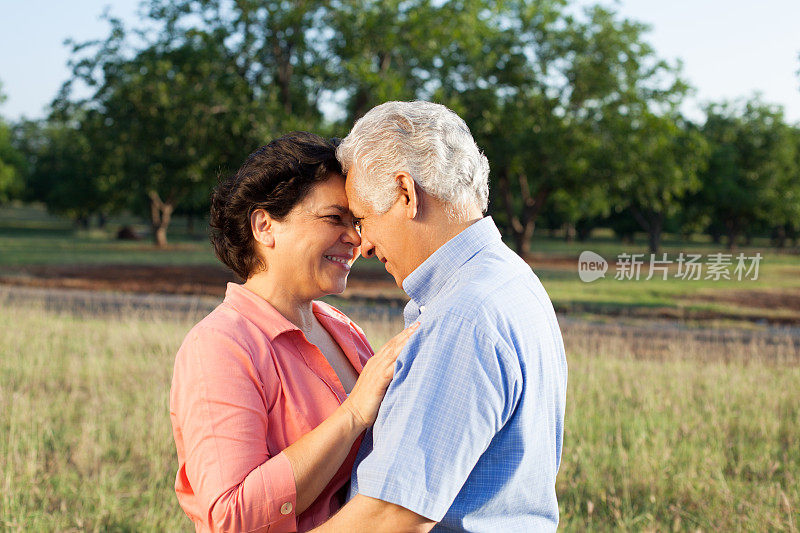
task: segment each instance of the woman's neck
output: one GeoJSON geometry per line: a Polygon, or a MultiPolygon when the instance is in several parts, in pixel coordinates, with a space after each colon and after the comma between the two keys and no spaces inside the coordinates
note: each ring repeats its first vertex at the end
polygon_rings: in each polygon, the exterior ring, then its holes
{"type": "Polygon", "coordinates": [[[263,299],[271,305],[288,320],[305,333],[310,332],[313,328],[315,320],[311,299],[300,297],[286,290],[282,283],[277,283],[269,277],[265,271],[251,277],[244,283],[244,287],[263,299]]]}

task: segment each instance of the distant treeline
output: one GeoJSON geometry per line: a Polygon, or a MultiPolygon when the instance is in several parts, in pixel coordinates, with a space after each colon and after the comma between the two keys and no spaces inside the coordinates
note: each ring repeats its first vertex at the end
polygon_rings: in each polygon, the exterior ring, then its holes
{"type": "Polygon", "coordinates": [[[72,43],[71,78],[64,83],[47,120],[0,124],[0,200],[43,201],[51,211],[82,220],[126,210],[149,215],[157,245],[165,246],[170,218],[174,213],[205,215],[209,196],[219,176],[235,170],[251,150],[290,130],[308,130],[339,137],[372,106],[388,100],[426,99],[446,104],[465,119],[491,164],[491,211],[521,253],[526,253],[535,227],[566,228],[567,234],[583,239],[597,226],[611,227],[622,238],[644,230],[655,252],[664,230],[685,234],[705,232],[734,246],[741,238],[769,234],[780,247],[800,233],[800,128],[787,124],[782,109],[754,97],[747,101],[706,104],[703,121],[689,121],[680,111],[690,89],[678,65],[659,58],[646,40],[647,25],[624,18],[607,6],[576,7],[563,0],[461,1],[400,0],[252,1],[216,0],[151,0],[143,2],[138,26],[132,29],[109,17],[109,37],[97,42],[72,43]]]}

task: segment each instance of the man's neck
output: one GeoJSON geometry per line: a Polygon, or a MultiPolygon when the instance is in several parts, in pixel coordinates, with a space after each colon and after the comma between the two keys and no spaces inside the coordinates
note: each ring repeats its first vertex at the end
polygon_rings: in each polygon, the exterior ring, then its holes
{"type": "Polygon", "coordinates": [[[423,217],[420,221],[420,244],[419,249],[421,253],[420,260],[417,266],[421,264],[441,247],[473,224],[481,220],[483,215],[476,205],[470,206],[465,214],[456,221],[448,213],[446,207],[440,202],[433,199],[438,204],[426,210],[423,217]]]}

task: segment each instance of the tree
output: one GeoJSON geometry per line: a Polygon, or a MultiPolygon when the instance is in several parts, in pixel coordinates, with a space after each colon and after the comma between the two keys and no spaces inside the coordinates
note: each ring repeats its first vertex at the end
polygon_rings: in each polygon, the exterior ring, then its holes
{"type": "Polygon", "coordinates": [[[149,209],[154,241],[160,247],[166,246],[168,229],[175,207],[185,198],[195,198],[198,187],[209,193],[220,170],[233,167],[259,143],[271,125],[268,106],[261,106],[262,99],[253,95],[256,90],[241,77],[236,64],[231,63],[218,35],[205,31],[190,29],[165,41],[157,41],[131,53],[126,52],[124,31],[117,21],[112,21],[112,33],[105,42],[79,45],[75,48],[76,55],[94,46],[96,54],[74,61],[74,79],[66,85],[56,107],[61,113],[77,107],[82,113],[78,128],[92,139],[93,157],[107,162],[115,179],[115,189],[127,192],[127,204],[137,210],[149,209]],[[96,89],[90,98],[76,102],[70,99],[70,83],[81,81],[96,89]]]}
{"type": "Polygon", "coordinates": [[[52,117],[47,121],[25,121],[17,126],[18,144],[28,163],[25,179],[25,200],[43,202],[50,212],[67,216],[85,227],[92,215],[111,211],[116,194],[113,181],[103,175],[103,160],[96,157],[91,140],[72,123],[59,121],[52,117]]]}
{"type": "Polygon", "coordinates": [[[202,35],[208,46],[213,47],[220,61],[249,88],[248,102],[265,111],[259,119],[264,121],[268,132],[286,131],[292,129],[313,129],[320,124],[319,96],[325,89],[323,71],[321,65],[329,34],[322,21],[330,2],[323,0],[299,0],[291,2],[275,0],[150,0],[147,11],[149,22],[155,26],[156,35],[150,42],[173,43],[186,41],[187,36],[202,35]]]}
{"type": "Polygon", "coordinates": [[[775,216],[768,221],[772,231],[775,245],[779,248],[785,247],[787,238],[791,238],[796,245],[800,232],[800,127],[789,127],[789,134],[794,156],[789,169],[783,175],[784,179],[779,188],[780,199],[775,216]]]}
{"type": "Polygon", "coordinates": [[[644,107],[636,117],[629,116],[619,130],[624,136],[616,141],[620,150],[625,153],[625,157],[618,159],[616,184],[614,194],[620,206],[625,206],[639,225],[648,235],[649,252],[655,253],[659,251],[662,233],[667,219],[676,215],[684,205],[688,196],[699,189],[700,183],[698,176],[706,164],[707,144],[697,129],[678,115],[655,115],[644,107]]]}
{"type": "MultiPolygon", "coordinates": [[[[23,157],[14,145],[12,135],[12,128],[0,118],[0,205],[19,195],[21,191],[22,185],[21,176],[24,163],[23,157]]],[[[6,97],[2,92],[2,84],[0,84],[0,105],[4,102],[6,97]]]]}
{"type": "MultiPolygon", "coordinates": [[[[493,88],[494,99],[487,96],[480,83],[461,97],[477,115],[473,118],[480,141],[492,163],[495,197],[503,207],[516,250],[527,254],[537,218],[548,201],[559,190],[558,197],[579,197],[591,194],[609,195],[618,178],[619,160],[627,157],[626,151],[613,144],[621,138],[615,128],[629,120],[630,109],[645,102],[653,112],[678,105],[685,94],[685,85],[678,76],[679,68],[656,58],[653,49],[642,39],[647,26],[621,18],[612,10],[598,6],[587,8],[582,16],[575,17],[566,10],[563,2],[520,2],[503,3],[507,9],[498,14],[497,28],[507,28],[508,32],[499,32],[498,40],[514,36],[501,50],[508,51],[496,63],[502,72],[494,75],[490,66],[482,84],[493,88]]],[[[586,213],[587,217],[607,212],[610,206],[605,202],[583,202],[597,212],[586,213]]]]}
{"type": "Polygon", "coordinates": [[[794,170],[796,148],[792,140],[791,129],[785,124],[782,108],[764,103],[756,97],[742,104],[711,104],[706,109],[707,120],[702,130],[711,148],[708,169],[701,174],[702,187],[700,198],[708,207],[712,221],[721,223],[727,235],[727,245],[730,250],[735,247],[738,239],[747,229],[765,220],[782,223],[788,222],[797,208],[793,197],[786,202],[786,193],[795,190],[789,186],[794,170]]]}
{"type": "Polygon", "coordinates": [[[504,32],[498,25],[500,15],[505,12],[502,5],[484,0],[471,0],[455,2],[432,2],[428,0],[410,0],[369,1],[341,0],[332,3],[324,21],[332,37],[324,48],[326,85],[332,93],[330,97],[340,102],[345,110],[344,125],[348,127],[372,107],[388,100],[427,99],[448,104],[459,112],[458,95],[476,88],[476,84],[488,84],[493,75],[503,70],[502,58],[510,52],[510,41],[501,39],[504,32]]]}

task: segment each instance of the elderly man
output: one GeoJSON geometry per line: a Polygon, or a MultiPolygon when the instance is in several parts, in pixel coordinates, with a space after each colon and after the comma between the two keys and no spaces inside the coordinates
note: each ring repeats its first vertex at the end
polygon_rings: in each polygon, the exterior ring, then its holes
{"type": "Polygon", "coordinates": [[[487,532],[554,531],[558,523],[555,482],[561,456],[567,372],[563,343],[551,301],[529,266],[505,246],[491,217],[483,218],[488,202],[488,164],[475,143],[465,122],[444,106],[421,101],[384,103],[360,118],[336,152],[347,174],[346,188],[351,209],[361,224],[363,256],[376,256],[411,299],[404,312],[406,325],[418,320],[421,325],[397,360],[394,376],[373,429],[365,436],[351,480],[351,501],[322,527],[320,531],[483,531],[487,532]]]}

